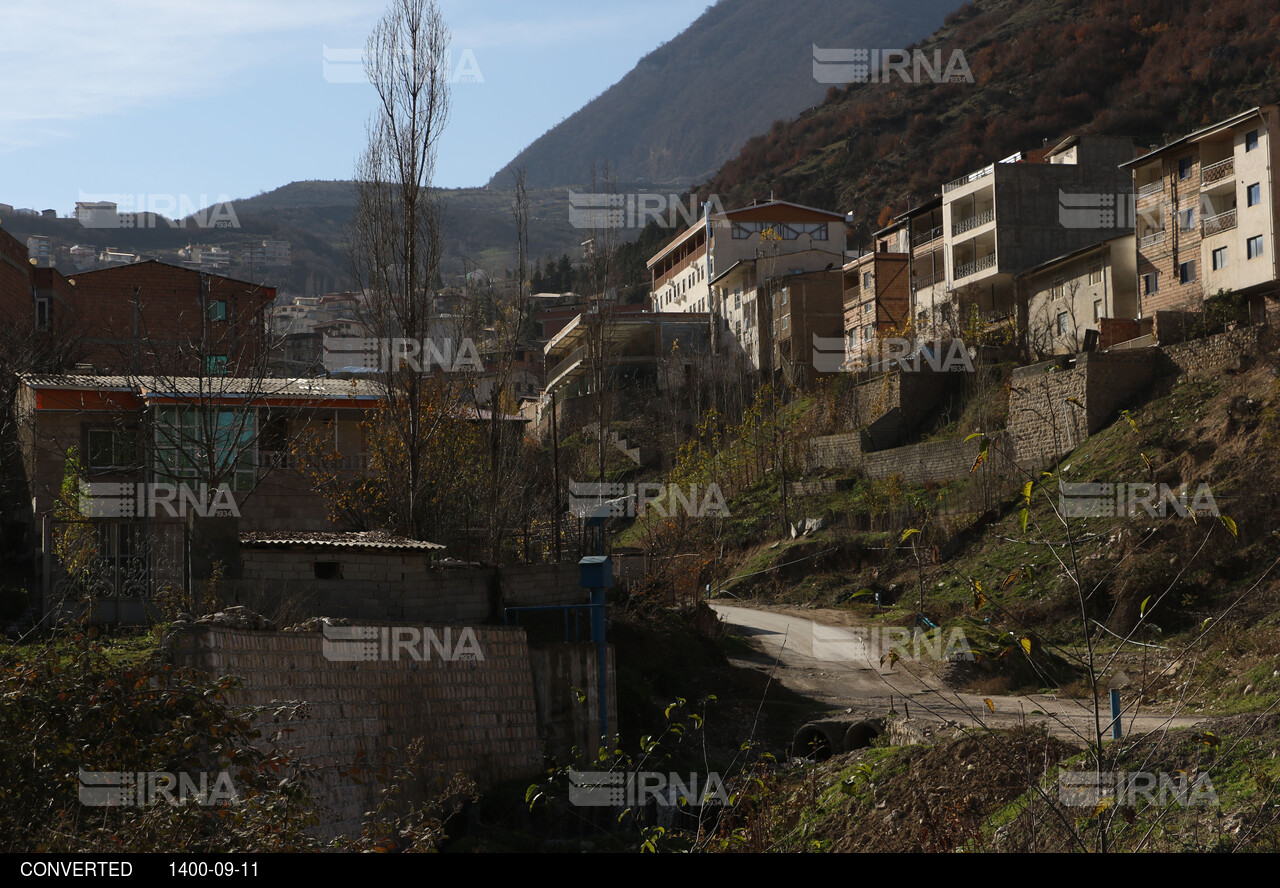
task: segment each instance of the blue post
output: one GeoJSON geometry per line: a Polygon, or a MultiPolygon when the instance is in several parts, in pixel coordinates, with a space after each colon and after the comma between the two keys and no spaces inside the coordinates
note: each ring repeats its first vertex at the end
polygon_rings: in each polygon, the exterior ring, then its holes
{"type": "Polygon", "coordinates": [[[590,590],[591,615],[591,640],[597,647],[599,716],[600,732],[603,741],[608,744],[608,715],[607,666],[605,590],[612,586],[612,565],[609,556],[585,556],[580,561],[580,584],[590,590]]]}
{"type": "Polygon", "coordinates": [[[1110,702],[1112,721],[1112,735],[1113,739],[1117,740],[1121,738],[1121,725],[1120,720],[1121,716],[1120,697],[1120,693],[1119,689],[1110,689],[1110,702]]]}

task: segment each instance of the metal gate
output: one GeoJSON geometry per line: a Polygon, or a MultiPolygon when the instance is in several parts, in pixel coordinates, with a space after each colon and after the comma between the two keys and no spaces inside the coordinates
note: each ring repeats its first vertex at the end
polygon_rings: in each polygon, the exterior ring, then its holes
{"type": "Polygon", "coordinates": [[[44,537],[44,567],[43,576],[44,612],[49,619],[82,616],[86,607],[92,607],[91,621],[106,623],[142,623],[155,614],[152,603],[158,591],[169,585],[187,589],[187,543],[184,523],[86,518],[69,520],[47,519],[44,537]]]}

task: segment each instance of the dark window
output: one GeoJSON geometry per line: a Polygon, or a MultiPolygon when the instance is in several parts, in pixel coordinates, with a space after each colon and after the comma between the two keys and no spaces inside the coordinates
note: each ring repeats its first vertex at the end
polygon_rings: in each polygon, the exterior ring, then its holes
{"type": "Polygon", "coordinates": [[[1258,130],[1254,130],[1247,133],[1245,137],[1245,151],[1252,151],[1258,147],[1258,130]]]}
{"type": "Polygon", "coordinates": [[[89,429],[87,435],[88,467],[91,471],[101,471],[127,469],[134,467],[136,461],[135,434],[129,430],[109,428],[89,429]]]}
{"type": "Polygon", "coordinates": [[[1193,157],[1188,156],[1179,160],[1178,174],[1180,180],[1184,180],[1190,178],[1194,164],[1193,157]]]}
{"type": "Polygon", "coordinates": [[[314,575],[316,579],[325,580],[338,580],[342,579],[342,567],[341,562],[331,561],[318,561],[314,563],[314,575]]]}

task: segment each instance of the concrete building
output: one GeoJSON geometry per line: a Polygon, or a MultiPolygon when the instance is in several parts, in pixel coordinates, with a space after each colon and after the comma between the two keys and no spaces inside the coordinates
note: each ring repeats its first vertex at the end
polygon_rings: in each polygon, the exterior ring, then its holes
{"type": "Polygon", "coordinates": [[[1134,235],[1130,234],[1079,249],[1041,264],[1019,276],[1017,284],[1020,293],[1019,300],[1027,303],[1026,343],[1031,354],[1039,358],[1060,354],[1071,354],[1086,350],[1092,340],[1099,347],[1108,347],[1114,343],[1101,338],[1106,319],[1134,321],[1138,316],[1137,280],[1135,270],[1134,235]]]}
{"type": "Polygon", "coordinates": [[[1277,212],[1280,207],[1274,176],[1280,152],[1275,135],[1280,124],[1280,112],[1275,104],[1254,108],[1184,136],[1122,165],[1132,176],[1132,186],[1136,194],[1136,258],[1140,317],[1148,318],[1162,311],[1202,311],[1205,300],[1221,291],[1241,293],[1248,299],[1252,318],[1259,322],[1274,314],[1280,289],[1277,285],[1277,212]]]}
{"type": "MultiPolygon", "coordinates": [[[[1015,321],[1018,313],[1014,289],[1015,276],[1062,254],[1123,235],[1133,226],[1119,214],[1096,213],[1082,221],[1071,214],[1074,207],[1092,200],[1094,204],[1130,193],[1130,176],[1118,167],[1135,156],[1130,139],[1095,136],[1072,136],[1048,150],[1015,154],[942,186],[941,215],[945,279],[934,281],[930,301],[935,312],[943,303],[936,288],[943,284],[955,318],[962,326],[974,312],[983,323],[1015,321]]],[[[935,218],[931,210],[919,214],[920,237],[935,218]]],[[[928,279],[917,272],[916,281],[928,279]]]]}
{"type": "Polygon", "coordinates": [[[652,305],[654,311],[708,314],[709,331],[713,331],[718,349],[725,330],[732,332],[740,352],[752,355],[752,366],[762,368],[763,351],[758,334],[762,314],[755,295],[756,283],[802,272],[839,268],[845,262],[845,222],[841,214],[781,201],[774,201],[711,215],[673,239],[647,263],[652,276],[652,305]],[[753,323],[757,334],[746,334],[753,323]]]}

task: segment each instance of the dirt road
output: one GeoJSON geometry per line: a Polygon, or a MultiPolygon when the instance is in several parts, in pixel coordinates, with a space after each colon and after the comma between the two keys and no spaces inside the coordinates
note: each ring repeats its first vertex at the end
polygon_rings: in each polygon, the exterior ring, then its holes
{"type": "MultiPolygon", "coordinates": [[[[736,660],[735,665],[769,671],[785,686],[857,717],[882,716],[892,710],[912,717],[967,726],[1012,727],[1020,723],[1045,722],[1053,735],[1085,745],[1095,736],[1095,716],[1089,701],[1051,695],[991,696],[994,713],[983,697],[951,691],[928,667],[939,665],[925,658],[880,665],[877,631],[851,624],[850,615],[838,611],[827,616],[830,622],[817,622],[808,616],[715,603],[711,606],[729,626],[729,633],[746,637],[762,656],[736,660]]],[[[1204,719],[1137,710],[1134,694],[1126,699],[1123,695],[1121,724],[1124,735],[1162,731],[1172,727],[1188,727],[1204,719]]],[[[1105,738],[1110,738],[1110,714],[1105,700],[1100,718],[1105,738]]]]}

